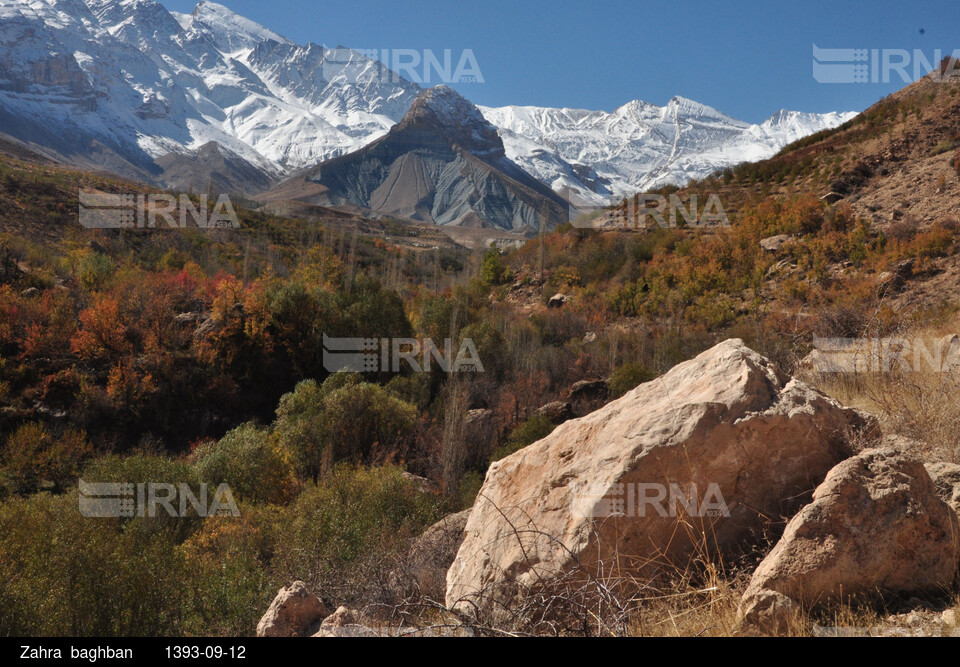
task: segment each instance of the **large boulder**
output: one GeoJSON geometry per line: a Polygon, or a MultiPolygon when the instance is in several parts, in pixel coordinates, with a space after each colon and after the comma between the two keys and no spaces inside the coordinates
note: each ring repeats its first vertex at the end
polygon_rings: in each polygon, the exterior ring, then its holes
{"type": "Polygon", "coordinates": [[[281,588],[265,614],[258,623],[256,634],[261,637],[277,637],[310,636],[317,625],[321,623],[327,612],[322,601],[308,590],[306,584],[301,581],[296,581],[286,587],[281,588]]]}
{"type": "Polygon", "coordinates": [[[742,613],[747,626],[776,631],[783,630],[782,618],[769,610],[770,592],[786,597],[807,609],[820,603],[886,592],[910,595],[937,594],[953,584],[960,562],[960,523],[954,511],[940,498],[923,464],[906,453],[890,447],[866,450],[834,467],[814,493],[813,500],[789,522],[780,541],[757,568],[744,595],[742,613]]]}
{"type": "Polygon", "coordinates": [[[588,578],[617,567],[620,581],[651,576],[668,568],[684,568],[694,556],[730,557],[743,551],[768,519],[793,515],[832,467],[850,455],[844,434],[872,425],[859,413],[780,373],[772,363],[733,338],[720,344],[586,416],[562,424],[547,437],[491,465],[466,527],[466,537],[447,575],[447,604],[466,612],[498,609],[520,595],[580,573],[588,578]]]}

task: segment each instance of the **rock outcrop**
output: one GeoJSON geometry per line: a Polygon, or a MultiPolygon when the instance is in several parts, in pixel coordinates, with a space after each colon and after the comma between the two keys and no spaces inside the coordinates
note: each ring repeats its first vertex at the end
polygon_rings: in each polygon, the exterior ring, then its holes
{"type": "Polygon", "coordinates": [[[308,590],[306,584],[301,581],[297,581],[281,589],[258,624],[256,634],[260,637],[277,637],[310,636],[314,628],[322,621],[326,614],[326,610],[322,601],[308,590]]]}
{"type": "Polygon", "coordinates": [[[467,612],[499,609],[518,596],[578,573],[593,576],[616,565],[621,578],[654,576],[669,569],[686,566],[694,556],[729,557],[742,551],[768,519],[793,515],[833,466],[850,455],[844,434],[874,426],[869,420],[797,380],[788,379],[770,362],[735,338],[722,343],[583,418],[567,421],[545,438],[491,465],[466,527],[466,537],[447,576],[447,604],[467,612]],[[617,564],[611,562],[613,552],[620,555],[617,564]]]}
{"type": "Polygon", "coordinates": [[[757,568],[745,593],[741,610],[746,626],[779,633],[785,626],[784,613],[793,613],[795,606],[806,608],[822,603],[888,592],[919,595],[940,593],[954,583],[960,561],[960,523],[954,511],[938,496],[934,483],[921,462],[892,447],[866,450],[834,467],[815,492],[812,503],[803,508],[788,524],[780,541],[757,568]]]}
{"type": "Polygon", "coordinates": [[[574,417],[572,406],[569,402],[555,401],[546,404],[538,408],[535,412],[536,416],[545,418],[553,424],[560,424],[574,417]]]}

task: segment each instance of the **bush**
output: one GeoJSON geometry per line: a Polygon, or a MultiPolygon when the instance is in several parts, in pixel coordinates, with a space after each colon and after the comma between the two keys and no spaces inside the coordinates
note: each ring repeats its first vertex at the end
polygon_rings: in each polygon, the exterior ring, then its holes
{"type": "Polygon", "coordinates": [[[0,576],[5,584],[0,589],[0,635],[91,636],[142,636],[175,635],[182,632],[184,615],[188,614],[192,583],[185,576],[186,568],[169,535],[143,530],[131,530],[118,519],[91,519],[80,516],[76,492],[60,497],[45,495],[0,504],[0,576]]]}
{"type": "Polygon", "coordinates": [[[55,490],[61,490],[75,480],[79,464],[91,453],[92,449],[84,431],[68,429],[59,434],[52,434],[41,422],[31,422],[18,427],[8,438],[2,453],[2,457],[10,490],[15,493],[27,493],[36,490],[43,481],[51,484],[55,490]]]}
{"type": "Polygon", "coordinates": [[[620,397],[640,384],[650,381],[656,377],[656,373],[651,371],[641,364],[630,362],[617,367],[611,374],[607,381],[607,383],[611,398],[620,397]]]}
{"type": "Polygon", "coordinates": [[[516,427],[509,435],[505,444],[495,450],[490,462],[499,460],[549,435],[557,426],[544,416],[535,416],[528,419],[516,427]]]}
{"type": "Polygon", "coordinates": [[[368,383],[360,383],[338,388],[323,398],[323,431],[326,437],[325,450],[329,463],[347,460],[357,463],[380,461],[395,457],[414,430],[417,415],[415,406],[389,395],[383,387],[368,383]]]}
{"type": "Polygon", "coordinates": [[[90,252],[81,260],[78,271],[78,276],[81,284],[85,289],[93,291],[102,289],[113,276],[116,270],[115,263],[107,256],[97,252],[90,252]]]}
{"type": "MultiPolygon", "coordinates": [[[[82,471],[81,478],[84,482],[118,483],[138,485],[151,483],[155,484],[188,485],[199,498],[199,480],[194,467],[187,462],[154,455],[137,454],[129,456],[112,455],[91,461],[82,471]]],[[[187,516],[171,517],[165,510],[158,508],[154,516],[119,519],[119,525],[125,530],[139,530],[166,535],[169,539],[178,544],[187,538],[203,521],[191,511],[187,516]]]]}
{"type": "Polygon", "coordinates": [[[312,479],[316,481],[324,465],[325,439],[323,428],[323,392],[328,383],[345,381],[355,376],[351,374],[333,373],[321,389],[314,380],[306,380],[299,383],[293,391],[282,396],[276,411],[276,419],[274,423],[274,436],[279,447],[286,452],[298,476],[302,479],[312,479]]]}
{"type": "Polygon", "coordinates": [[[254,502],[281,503],[291,498],[293,491],[292,477],[293,471],[290,465],[281,457],[268,432],[252,423],[246,423],[232,430],[217,442],[209,441],[198,446],[193,455],[199,480],[216,485],[227,483],[235,497],[254,502]]]}
{"type": "MultiPolygon", "coordinates": [[[[79,514],[77,493],[57,497],[46,494],[0,503],[0,608],[0,636],[125,636],[250,635],[279,584],[268,565],[275,543],[277,516],[244,505],[240,517],[212,517],[186,542],[168,532],[147,529],[148,519],[86,518],[79,514]]],[[[157,474],[182,469],[183,464],[137,456],[124,460],[112,458],[105,466],[115,472],[157,474]]]]}
{"type": "Polygon", "coordinates": [[[438,497],[420,492],[413,483],[403,478],[401,469],[394,467],[354,469],[341,463],[319,485],[308,487],[290,508],[279,548],[281,580],[303,579],[319,596],[345,604],[375,601],[383,596],[387,570],[394,568],[396,557],[416,535],[443,516],[449,510],[438,497]]]}
{"type": "Polygon", "coordinates": [[[299,476],[316,481],[321,473],[340,461],[347,460],[357,463],[389,460],[399,453],[415,428],[417,411],[415,406],[392,395],[381,386],[363,382],[357,374],[335,373],[319,388],[313,380],[301,382],[293,392],[281,398],[274,427],[274,434],[280,447],[288,453],[299,476]]]}

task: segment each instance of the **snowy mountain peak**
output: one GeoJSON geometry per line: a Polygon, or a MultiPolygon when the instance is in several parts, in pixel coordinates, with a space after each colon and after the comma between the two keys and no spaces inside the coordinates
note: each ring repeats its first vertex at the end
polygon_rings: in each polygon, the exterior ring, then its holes
{"type": "Polygon", "coordinates": [[[429,114],[434,122],[445,127],[453,128],[465,125],[487,125],[488,123],[475,105],[448,86],[440,84],[424,91],[414,100],[408,115],[429,114]]]}
{"type": "Polygon", "coordinates": [[[446,138],[474,154],[487,156],[495,154],[503,155],[504,150],[503,143],[495,127],[488,121],[474,104],[446,85],[438,85],[423,92],[416,98],[402,121],[394,128],[397,132],[412,126],[419,126],[442,133],[446,138]]]}
{"type": "Polygon", "coordinates": [[[232,53],[253,48],[258,44],[265,41],[293,44],[290,40],[259,24],[237,14],[225,6],[206,0],[201,0],[195,7],[191,15],[193,19],[193,26],[204,31],[212,37],[215,44],[225,52],[232,53]]]}

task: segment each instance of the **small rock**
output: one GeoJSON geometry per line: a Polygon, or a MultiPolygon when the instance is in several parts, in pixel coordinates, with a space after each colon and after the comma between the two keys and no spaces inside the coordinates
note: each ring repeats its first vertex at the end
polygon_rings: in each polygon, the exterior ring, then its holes
{"type": "Polygon", "coordinates": [[[30,287],[23,290],[20,294],[20,296],[26,298],[31,298],[39,296],[41,292],[38,288],[34,287],[30,287]]]}
{"type": "Polygon", "coordinates": [[[258,624],[256,634],[261,637],[276,637],[307,636],[311,634],[312,628],[320,622],[327,613],[322,601],[308,590],[306,584],[301,581],[297,581],[281,589],[258,624]]]}
{"type": "Polygon", "coordinates": [[[347,625],[337,626],[331,625],[327,626],[323,626],[311,637],[377,637],[390,636],[390,632],[381,632],[363,625],[355,624],[349,624],[347,625]]]}
{"type": "Polygon", "coordinates": [[[798,617],[800,610],[799,605],[789,597],[774,591],[765,590],[759,592],[741,609],[740,616],[741,629],[747,634],[783,635],[788,633],[791,626],[798,617]]]}
{"type": "Polygon", "coordinates": [[[759,243],[761,248],[765,251],[770,252],[779,252],[782,248],[784,244],[793,239],[793,235],[789,234],[781,234],[762,239],[759,243]]]}
{"type": "Polygon", "coordinates": [[[347,625],[352,625],[359,624],[360,620],[360,613],[341,604],[334,613],[324,619],[321,624],[321,628],[330,626],[339,627],[347,625]]]}
{"type": "Polygon", "coordinates": [[[424,477],[412,474],[406,471],[403,471],[400,476],[405,480],[413,484],[422,493],[438,493],[440,489],[436,483],[424,477]]]}
{"type": "Polygon", "coordinates": [[[561,293],[557,293],[550,298],[547,304],[548,308],[558,308],[563,306],[567,302],[569,297],[566,295],[561,293]]]}
{"type": "Polygon", "coordinates": [[[536,411],[537,416],[545,417],[551,422],[555,424],[560,424],[574,417],[573,409],[569,402],[554,401],[540,407],[536,411]]]}

